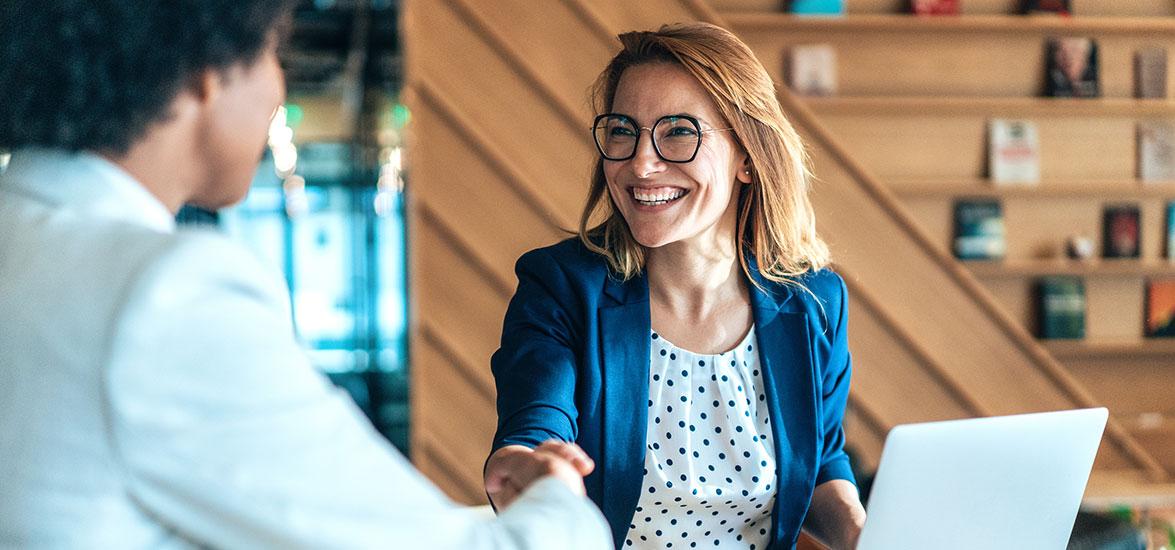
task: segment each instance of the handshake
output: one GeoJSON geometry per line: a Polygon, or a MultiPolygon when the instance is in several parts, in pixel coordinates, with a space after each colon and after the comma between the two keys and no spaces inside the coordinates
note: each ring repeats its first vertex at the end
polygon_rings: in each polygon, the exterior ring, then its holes
{"type": "Polygon", "coordinates": [[[594,462],[577,444],[551,439],[532,449],[521,445],[510,445],[500,448],[491,455],[487,463],[484,475],[485,488],[491,501],[499,510],[507,507],[533,483],[548,476],[557,479],[578,496],[586,494],[582,478],[594,470],[594,462]]]}

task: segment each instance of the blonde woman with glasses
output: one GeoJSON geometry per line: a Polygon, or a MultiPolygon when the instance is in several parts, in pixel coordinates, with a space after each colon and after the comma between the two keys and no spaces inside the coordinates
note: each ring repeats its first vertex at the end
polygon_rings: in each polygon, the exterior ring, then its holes
{"type": "Polygon", "coordinates": [[[517,263],[519,285],[506,314],[501,345],[491,361],[498,391],[499,423],[485,475],[488,494],[499,507],[510,503],[536,450],[566,456],[584,474],[587,493],[605,513],[618,548],[793,548],[802,526],[833,548],[853,548],[865,518],[844,446],[842,423],[849,387],[851,363],[847,342],[847,296],[843,280],[829,269],[829,250],[816,233],[804,146],[780,108],[771,78],[746,45],[724,29],[705,24],[686,24],[620,35],[622,49],[599,76],[593,97],[598,114],[591,128],[599,154],[577,237],[524,255],[517,263]]]}

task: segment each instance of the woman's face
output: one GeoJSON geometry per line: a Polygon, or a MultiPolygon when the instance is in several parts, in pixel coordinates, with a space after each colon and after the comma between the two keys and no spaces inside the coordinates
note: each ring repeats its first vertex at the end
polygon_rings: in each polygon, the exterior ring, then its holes
{"type": "Polygon", "coordinates": [[[709,95],[698,81],[682,67],[667,63],[648,63],[626,69],[620,77],[611,112],[629,116],[637,126],[651,128],[662,116],[687,115],[697,119],[703,131],[700,146],[694,159],[687,163],[669,163],[657,155],[648,131],[640,130],[635,155],[631,159],[620,161],[603,160],[603,170],[611,198],[626,221],[636,241],[648,248],[701,238],[733,239],[739,183],[749,183],[747,155],[736,142],[732,130],[706,132],[706,130],[728,128],[709,95]]]}

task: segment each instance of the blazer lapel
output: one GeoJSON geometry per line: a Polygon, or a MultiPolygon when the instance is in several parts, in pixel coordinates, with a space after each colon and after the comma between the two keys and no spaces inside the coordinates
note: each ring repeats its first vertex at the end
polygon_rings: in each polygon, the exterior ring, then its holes
{"type": "MultiPolygon", "coordinates": [[[[792,289],[785,290],[785,294],[771,295],[751,284],[751,297],[768,406],[777,465],[778,489],[774,515],[777,533],[798,533],[807,508],[807,501],[799,504],[797,500],[810,493],[816,465],[817,412],[815,398],[815,385],[806,313],[787,312],[782,307],[792,296],[792,289]],[[797,502],[787,507],[786,502],[797,502]]],[[[767,281],[758,281],[767,288],[780,286],[767,281]]],[[[789,546],[793,541],[777,541],[789,546]]]]}
{"type": "Polygon", "coordinates": [[[648,387],[651,326],[647,279],[642,275],[624,283],[608,278],[604,292],[612,301],[605,300],[599,311],[603,386],[602,471],[603,496],[602,511],[612,527],[614,540],[622,542],[638,501],[643,479],[644,452],[646,442],[648,387]]]}

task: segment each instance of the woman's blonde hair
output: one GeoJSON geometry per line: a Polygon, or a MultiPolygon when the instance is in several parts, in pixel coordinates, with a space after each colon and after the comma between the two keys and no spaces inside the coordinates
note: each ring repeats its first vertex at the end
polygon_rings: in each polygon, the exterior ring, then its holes
{"type": "MultiPolygon", "coordinates": [[[[610,112],[619,80],[626,69],[646,63],[672,63],[687,69],[704,86],[750,159],[752,183],[740,192],[736,233],[739,262],[748,278],[753,281],[748,255],[752,255],[763,278],[789,285],[802,275],[823,268],[831,262],[828,246],[816,235],[815,216],[809,197],[810,177],[807,154],[798,134],[783,113],[770,76],[748,47],[728,30],[706,23],[664,25],[657,31],[630,32],[619,35],[622,48],[596,80],[593,90],[593,106],[598,113],[610,112]]],[[[623,217],[608,194],[601,158],[596,164],[577,233],[586,247],[604,256],[618,276],[626,281],[643,271],[647,251],[633,237],[623,217]],[[588,225],[597,214],[605,220],[589,229],[588,225]]]]}

